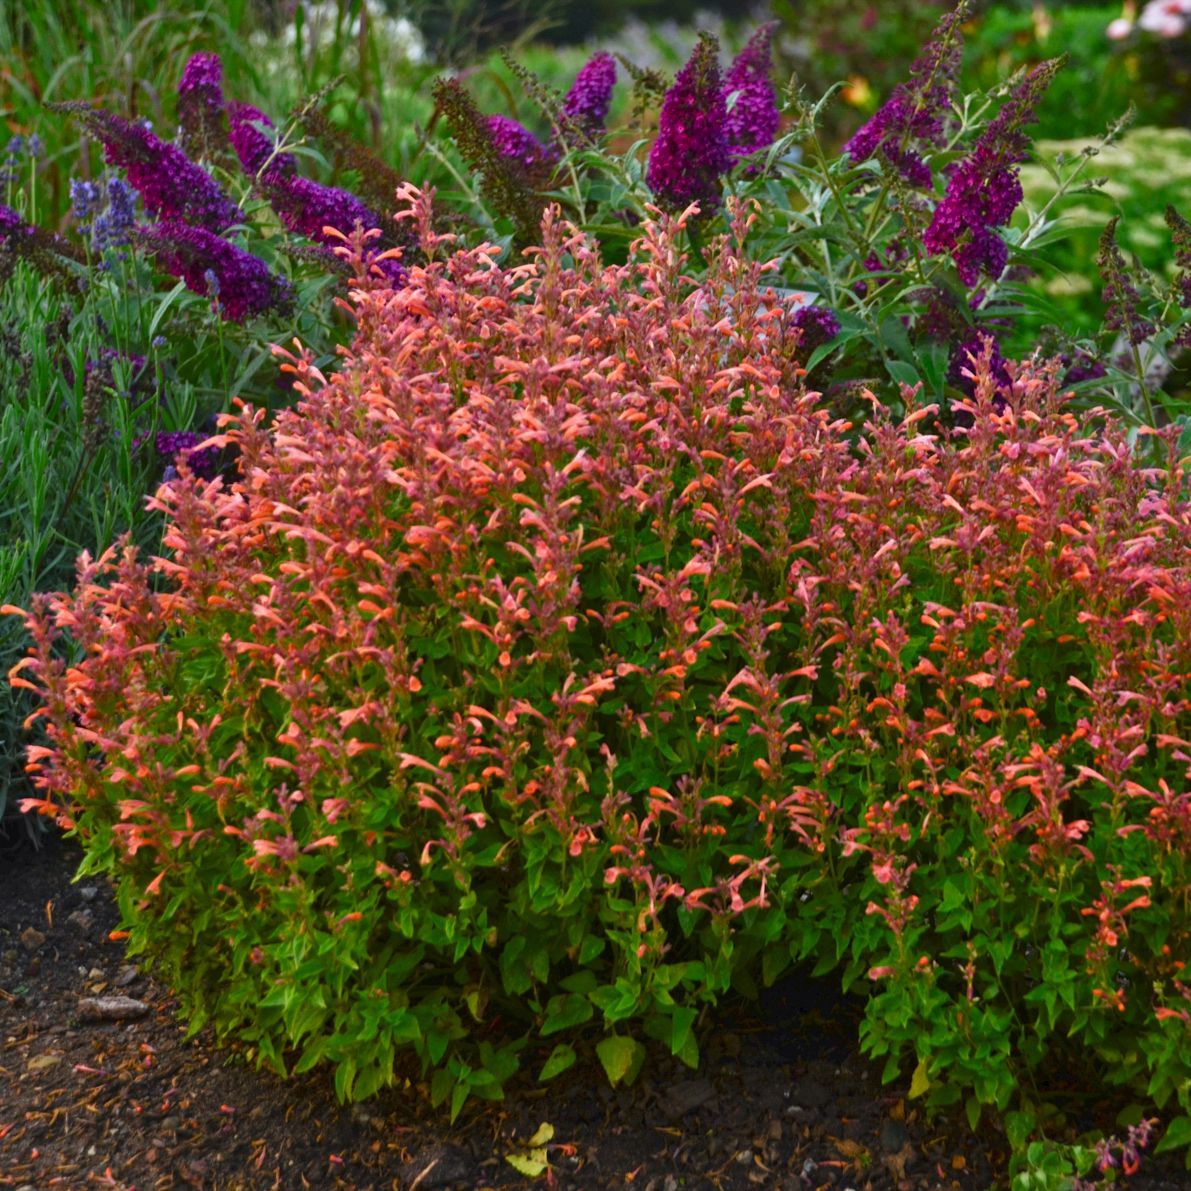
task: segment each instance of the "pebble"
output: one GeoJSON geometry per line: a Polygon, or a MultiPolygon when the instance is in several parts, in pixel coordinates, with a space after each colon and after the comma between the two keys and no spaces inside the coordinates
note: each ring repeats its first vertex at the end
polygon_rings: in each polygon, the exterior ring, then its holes
{"type": "Polygon", "coordinates": [[[736,1163],[742,1165],[751,1165],[754,1159],[754,1155],[752,1149],[746,1149],[737,1153],[735,1159],[736,1163]]]}
{"type": "Polygon", "coordinates": [[[908,1131],[902,1123],[888,1118],[883,1124],[880,1131],[879,1139],[881,1147],[886,1153],[895,1153],[901,1150],[909,1139],[908,1131]]]}
{"type": "Polygon", "coordinates": [[[704,1078],[677,1081],[669,1085],[662,1094],[660,1107],[669,1119],[675,1120],[712,1100],[715,1095],[715,1088],[708,1079],[704,1078]]]}
{"type": "Polygon", "coordinates": [[[93,916],[89,910],[82,909],[72,912],[67,919],[67,924],[73,927],[83,933],[89,932],[93,924],[93,916]]]}
{"type": "Polygon", "coordinates": [[[37,952],[46,941],[46,935],[32,927],[28,927],[21,933],[20,938],[22,944],[26,950],[31,954],[37,952]]]}
{"type": "Polygon", "coordinates": [[[93,902],[98,896],[98,888],[95,886],[82,886],[78,891],[80,898],[85,902],[93,902]]]}

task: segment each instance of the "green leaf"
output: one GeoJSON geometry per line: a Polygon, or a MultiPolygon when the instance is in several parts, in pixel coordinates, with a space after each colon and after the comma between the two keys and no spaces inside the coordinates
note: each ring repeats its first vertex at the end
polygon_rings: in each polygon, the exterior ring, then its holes
{"type": "Polygon", "coordinates": [[[591,1019],[594,1013],[592,1004],[588,997],[575,993],[569,993],[552,997],[546,1006],[546,1020],[541,1028],[541,1036],[547,1036],[583,1023],[591,1019]]]}
{"type": "Polygon", "coordinates": [[[685,1006],[676,1006],[671,1015],[671,1027],[670,1042],[672,1054],[677,1055],[683,1050],[691,1036],[691,1030],[698,1013],[695,1009],[685,1006]]]}
{"type": "Polygon", "coordinates": [[[577,1056],[573,1047],[565,1043],[561,1043],[555,1046],[543,1065],[538,1077],[540,1082],[546,1082],[570,1068],[576,1061],[577,1056]]]}
{"type": "Polygon", "coordinates": [[[596,1050],[611,1085],[615,1086],[622,1082],[631,1083],[644,1060],[644,1048],[635,1039],[625,1036],[608,1036],[597,1044],[596,1050]]]}
{"type": "MultiPolygon", "coordinates": [[[[1165,1152],[1187,1146],[1191,1146],[1191,1116],[1181,1116],[1173,1119],[1167,1127],[1162,1139],[1155,1149],[1155,1153],[1165,1152]]],[[[1191,1163],[1191,1151],[1188,1156],[1191,1163]]]]}

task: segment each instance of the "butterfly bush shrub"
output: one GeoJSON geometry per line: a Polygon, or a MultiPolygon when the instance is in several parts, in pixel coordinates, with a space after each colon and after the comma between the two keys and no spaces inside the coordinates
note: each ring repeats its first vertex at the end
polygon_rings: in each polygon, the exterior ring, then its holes
{"type": "Polygon", "coordinates": [[[644,223],[628,264],[606,267],[594,243],[548,211],[527,262],[502,268],[492,247],[458,248],[433,229],[429,195],[405,191],[424,255],[403,286],[355,290],[357,334],[340,372],[326,379],[301,347],[282,353],[303,400],[269,429],[251,407],[228,417],[223,438],[239,450],[240,479],[203,481],[187,470],[158,490],[170,556],[144,561],[131,548],[81,560],[75,592],[37,598],[26,620],[35,644],[13,677],[37,692],[50,743],[32,752],[41,810],[75,829],[86,849],[85,869],[114,875],[131,946],[163,967],[195,1029],[209,1020],[281,1072],[332,1063],[341,1097],[365,1097],[397,1078],[427,1076],[435,1102],[496,1096],[519,1064],[548,1080],[591,1044],[613,1083],[634,1078],[650,1038],[694,1066],[699,1015],[731,989],[747,992],[803,961],[871,990],[862,1041],[937,1106],[963,1099],[974,1122],[986,1105],[1028,1135],[1043,1065],[1075,1048],[1187,1126],[1190,938],[1185,897],[1191,751],[1191,511],[1185,466],[1139,469],[1115,423],[1094,431],[1067,411],[1050,364],[1009,364],[999,384],[986,351],[972,362],[971,428],[946,433],[908,387],[897,415],[877,403],[862,429],[834,416],[804,381],[794,306],[743,249],[755,211],[733,202],[699,285],[688,276],[683,212],[644,223]],[[83,659],[67,668],[54,649],[66,634],[83,659]]]}

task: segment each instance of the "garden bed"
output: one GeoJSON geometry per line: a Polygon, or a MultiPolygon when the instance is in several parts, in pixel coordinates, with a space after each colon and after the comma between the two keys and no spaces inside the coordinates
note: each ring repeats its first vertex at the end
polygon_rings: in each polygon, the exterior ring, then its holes
{"type": "MultiPolygon", "coordinates": [[[[80,855],[74,845],[52,836],[39,851],[20,839],[6,846],[0,866],[0,1082],[0,1186],[18,1188],[330,1187],[353,1188],[514,1187],[530,1183],[507,1159],[532,1152],[529,1140],[544,1121],[554,1127],[545,1155],[557,1187],[732,1188],[982,1189],[1004,1184],[1005,1144],[992,1135],[972,1137],[960,1122],[926,1122],[897,1085],[882,1088],[876,1071],[855,1050],[856,1006],[839,998],[831,981],[786,980],[753,1012],[729,1009],[704,1036],[704,1066],[696,1073],[661,1059],[630,1089],[615,1093],[592,1066],[572,1073],[545,1089],[522,1080],[502,1104],[473,1104],[450,1129],[415,1090],[391,1090],[349,1109],[336,1104],[329,1076],[313,1073],[284,1083],[215,1044],[208,1032],[187,1043],[168,990],[143,974],[109,935],[118,916],[105,883],[70,881],[80,855]],[[123,996],[147,1006],[143,1017],[122,1021],[81,1021],[81,999],[123,996]]],[[[1129,1184],[1139,1191],[1177,1191],[1186,1176],[1151,1165],[1129,1184]]],[[[1072,1088],[1070,1097],[1094,1117],[1096,1092],[1072,1088]]]]}

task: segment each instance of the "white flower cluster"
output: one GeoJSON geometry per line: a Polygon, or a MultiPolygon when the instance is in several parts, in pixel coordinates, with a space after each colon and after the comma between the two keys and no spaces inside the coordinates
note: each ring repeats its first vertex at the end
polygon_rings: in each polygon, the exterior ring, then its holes
{"type": "MultiPolygon", "coordinates": [[[[419,28],[407,18],[391,16],[383,0],[364,0],[361,13],[342,28],[341,35],[354,40],[359,36],[361,21],[366,19],[368,32],[378,40],[383,50],[414,64],[426,62],[427,53],[425,41],[419,28]]],[[[316,51],[323,44],[332,41],[340,8],[335,0],[301,0],[303,15],[303,39],[305,46],[316,51]]],[[[274,44],[291,51],[297,42],[297,25],[291,20],[274,44]]],[[[250,43],[261,49],[270,46],[271,40],[263,31],[257,30],[250,36],[250,43]]]]}
{"type": "Polygon", "coordinates": [[[1152,0],[1143,7],[1135,22],[1128,14],[1109,23],[1106,32],[1111,40],[1123,40],[1131,34],[1134,28],[1166,38],[1175,38],[1183,35],[1191,25],[1191,0],[1152,0]]]}

